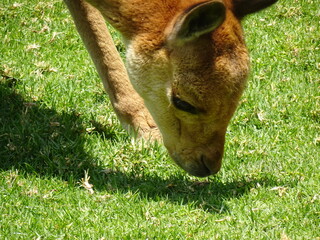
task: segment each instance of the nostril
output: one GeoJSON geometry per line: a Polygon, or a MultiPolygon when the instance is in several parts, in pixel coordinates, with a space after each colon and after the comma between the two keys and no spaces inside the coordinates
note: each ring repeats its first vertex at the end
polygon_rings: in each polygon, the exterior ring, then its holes
{"type": "Polygon", "coordinates": [[[211,171],[209,166],[208,166],[206,162],[206,158],[205,155],[201,155],[200,159],[200,163],[201,162],[205,172],[208,174],[206,175],[211,175],[211,171]]]}
{"type": "Polygon", "coordinates": [[[206,156],[202,155],[201,154],[200,161],[204,166],[206,166],[205,161],[205,157],[206,156]]]}
{"type": "Polygon", "coordinates": [[[214,174],[218,172],[220,170],[221,166],[222,153],[221,155],[219,152],[215,152],[217,153],[211,158],[208,158],[206,155],[202,155],[201,158],[201,162],[203,166],[207,168],[210,173],[210,174],[214,174]]]}

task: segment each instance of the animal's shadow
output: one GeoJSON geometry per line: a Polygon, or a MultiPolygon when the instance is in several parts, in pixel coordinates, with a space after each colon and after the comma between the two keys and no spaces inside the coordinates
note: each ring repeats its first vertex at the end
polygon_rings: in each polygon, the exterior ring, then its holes
{"type": "MultiPolygon", "coordinates": [[[[57,176],[65,180],[72,178],[76,179],[83,175],[84,169],[94,169],[98,168],[97,164],[89,154],[84,149],[86,130],[84,126],[84,121],[77,112],[59,113],[53,109],[46,108],[41,101],[34,101],[23,98],[15,89],[15,85],[19,80],[7,77],[0,77],[0,168],[4,170],[16,169],[20,169],[28,173],[35,173],[39,175],[57,176]]],[[[104,135],[112,140],[112,130],[104,135]]]]}
{"type": "MultiPolygon", "coordinates": [[[[246,178],[224,182],[218,177],[213,177],[205,181],[198,181],[182,175],[172,175],[165,179],[157,175],[147,175],[143,172],[139,174],[132,172],[113,171],[109,172],[95,162],[90,154],[84,150],[86,132],[83,125],[83,121],[77,113],[58,113],[53,109],[49,109],[41,106],[41,102],[30,102],[26,100],[14,90],[14,79],[6,79],[0,86],[0,169],[5,170],[17,169],[28,174],[35,174],[41,176],[56,176],[75,185],[83,176],[85,171],[89,170],[90,180],[94,187],[95,191],[119,192],[124,194],[131,192],[154,201],[168,200],[179,205],[183,204],[190,205],[195,208],[200,208],[210,212],[226,212],[228,208],[225,203],[227,199],[238,198],[245,194],[258,185],[269,186],[290,185],[295,184],[282,182],[270,176],[257,176],[251,179],[246,178]]],[[[100,134],[104,137],[105,141],[116,141],[112,128],[108,129],[97,125],[100,134]]]]}
{"type": "Polygon", "coordinates": [[[296,182],[289,182],[277,178],[270,174],[259,174],[250,177],[244,176],[239,179],[235,179],[225,182],[219,175],[204,179],[191,178],[186,175],[171,175],[167,180],[159,176],[143,176],[130,173],[125,173],[118,171],[107,173],[108,174],[91,175],[90,181],[93,185],[95,190],[102,191],[121,193],[125,194],[129,192],[139,195],[142,198],[147,198],[153,201],[159,201],[168,200],[178,205],[184,204],[213,213],[223,213],[228,211],[228,206],[226,202],[231,199],[236,199],[248,194],[254,189],[261,188],[272,188],[278,186],[285,186],[292,187],[296,185],[296,182]]]}

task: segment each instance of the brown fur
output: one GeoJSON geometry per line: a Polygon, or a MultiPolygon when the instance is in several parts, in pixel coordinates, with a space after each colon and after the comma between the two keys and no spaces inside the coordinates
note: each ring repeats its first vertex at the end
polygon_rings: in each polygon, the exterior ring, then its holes
{"type": "Polygon", "coordinates": [[[88,0],[95,8],[80,0],[65,0],[74,18],[80,33],[95,63],[116,111],[121,121],[126,125],[130,125],[135,129],[141,129],[140,134],[146,136],[148,132],[157,139],[158,132],[151,117],[145,108],[139,96],[135,93],[130,84],[123,66],[120,62],[115,49],[109,49],[112,44],[97,8],[106,20],[121,32],[127,47],[127,69],[132,85],[143,99],[145,104],[160,130],[165,145],[176,163],[191,174],[198,176],[206,176],[216,172],[220,169],[227,126],[237,106],[240,97],[243,91],[249,70],[249,59],[243,36],[240,20],[246,14],[259,10],[273,3],[275,0],[217,0],[213,1],[193,0],[88,0]],[[178,108],[172,101],[173,97],[183,100],[194,107],[196,114],[178,108]],[[242,4],[250,4],[250,8],[247,13],[242,4]],[[207,16],[208,22],[203,22],[202,15],[207,16]]]}

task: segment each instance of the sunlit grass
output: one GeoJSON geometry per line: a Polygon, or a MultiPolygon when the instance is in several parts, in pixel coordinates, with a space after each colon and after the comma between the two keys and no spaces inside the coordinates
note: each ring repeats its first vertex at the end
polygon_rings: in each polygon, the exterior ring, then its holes
{"type": "MultiPolygon", "coordinates": [[[[7,239],[284,239],[320,239],[320,190],[319,185],[320,135],[320,14],[317,1],[312,0],[294,1],[284,0],[266,11],[247,17],[244,22],[247,44],[251,54],[252,71],[245,94],[228,130],[223,168],[218,175],[205,179],[198,179],[189,176],[173,164],[164,147],[159,144],[136,143],[120,126],[89,57],[76,33],[67,9],[60,1],[41,2],[4,0],[0,4],[0,31],[2,40],[0,50],[0,239],[7,239]]],[[[124,50],[117,35],[118,49],[124,50]]]]}

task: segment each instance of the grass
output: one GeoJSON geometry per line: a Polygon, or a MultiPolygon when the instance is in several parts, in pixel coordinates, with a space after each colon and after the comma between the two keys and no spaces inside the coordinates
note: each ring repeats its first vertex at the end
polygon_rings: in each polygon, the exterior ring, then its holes
{"type": "MultiPolygon", "coordinates": [[[[0,239],[7,239],[283,239],[320,239],[320,175],[319,171],[320,155],[320,13],[317,0],[284,0],[267,10],[248,17],[244,21],[247,43],[252,58],[252,71],[245,94],[229,128],[223,168],[217,175],[204,179],[190,177],[172,163],[163,146],[158,144],[136,143],[120,126],[89,57],[76,33],[71,19],[64,5],[59,1],[54,0],[49,2],[3,0],[0,5],[0,30],[2,42],[0,46],[0,197],[0,239]]],[[[114,34],[119,50],[124,51],[118,35],[114,34]]]]}

